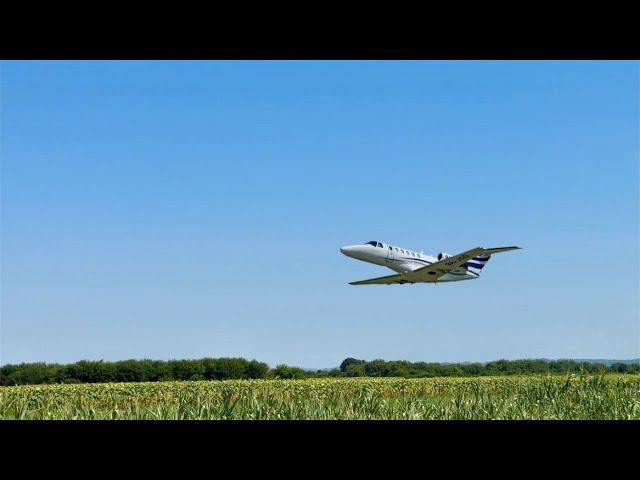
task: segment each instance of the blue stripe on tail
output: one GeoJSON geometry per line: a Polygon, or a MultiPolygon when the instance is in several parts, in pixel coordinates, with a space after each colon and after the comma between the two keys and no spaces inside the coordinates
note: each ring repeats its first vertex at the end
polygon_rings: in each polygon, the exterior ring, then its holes
{"type": "Polygon", "coordinates": [[[475,257],[469,261],[467,261],[463,266],[473,273],[479,274],[479,273],[491,257],[490,255],[488,256],[479,256],[475,257]],[[470,270],[471,269],[477,270],[477,272],[470,270]]]}

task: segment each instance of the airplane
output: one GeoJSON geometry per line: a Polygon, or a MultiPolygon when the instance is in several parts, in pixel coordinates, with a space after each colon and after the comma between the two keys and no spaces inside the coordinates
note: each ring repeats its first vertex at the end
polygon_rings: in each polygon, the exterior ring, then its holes
{"type": "Polygon", "coordinates": [[[371,241],[364,244],[347,246],[340,248],[340,252],[346,256],[370,263],[387,267],[399,273],[397,274],[348,283],[351,285],[435,283],[478,279],[482,270],[493,254],[521,248],[516,246],[489,248],[477,247],[453,256],[442,252],[435,257],[413,250],[402,248],[376,241],[371,241]]]}

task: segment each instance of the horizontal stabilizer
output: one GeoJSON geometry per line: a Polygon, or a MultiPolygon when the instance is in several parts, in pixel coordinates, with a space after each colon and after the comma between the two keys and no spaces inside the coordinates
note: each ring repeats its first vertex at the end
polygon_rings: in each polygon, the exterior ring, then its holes
{"type": "Polygon", "coordinates": [[[486,255],[490,255],[494,253],[498,253],[512,250],[521,249],[521,247],[515,246],[510,246],[508,247],[503,247],[487,248],[483,248],[483,253],[486,255]]]}

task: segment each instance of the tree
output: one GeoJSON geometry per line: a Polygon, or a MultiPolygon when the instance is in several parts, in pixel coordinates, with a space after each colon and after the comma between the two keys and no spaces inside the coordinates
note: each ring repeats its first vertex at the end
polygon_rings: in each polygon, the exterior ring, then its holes
{"type": "Polygon", "coordinates": [[[375,377],[379,377],[384,376],[386,369],[386,361],[379,359],[371,361],[364,364],[364,371],[367,376],[375,377]]]}
{"type": "Polygon", "coordinates": [[[6,382],[6,385],[39,384],[45,384],[56,383],[58,374],[59,365],[40,362],[30,364],[24,363],[11,368],[11,366],[3,366],[3,383],[6,382]],[[5,372],[9,371],[5,379],[5,372]]]}
{"type": "Polygon", "coordinates": [[[364,364],[360,363],[352,363],[347,366],[345,372],[346,376],[351,377],[358,377],[365,376],[364,364]]]}
{"type": "Polygon", "coordinates": [[[279,364],[273,371],[274,377],[282,379],[298,379],[306,377],[304,370],[296,367],[291,367],[284,364],[279,364]]]}
{"type": "Polygon", "coordinates": [[[214,378],[218,380],[233,379],[238,379],[245,378],[245,369],[248,362],[244,359],[240,358],[219,358],[216,362],[216,368],[214,374],[214,378]]]}
{"type": "Polygon", "coordinates": [[[367,363],[363,360],[361,360],[349,357],[349,358],[344,359],[339,368],[341,372],[346,372],[348,366],[351,365],[363,364],[367,363]]]}
{"type": "Polygon", "coordinates": [[[68,379],[72,378],[77,380],[82,383],[101,383],[112,382],[116,380],[117,366],[111,362],[83,360],[66,366],[63,378],[68,379]]]}
{"type": "Polygon", "coordinates": [[[247,364],[245,368],[245,373],[244,378],[254,379],[265,378],[269,369],[266,363],[255,361],[257,360],[253,360],[247,364]]]}

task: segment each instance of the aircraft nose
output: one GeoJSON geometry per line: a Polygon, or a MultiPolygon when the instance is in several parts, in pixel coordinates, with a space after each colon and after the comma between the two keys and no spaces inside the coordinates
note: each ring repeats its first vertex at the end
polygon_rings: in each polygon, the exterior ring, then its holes
{"type": "Polygon", "coordinates": [[[340,248],[340,252],[345,255],[350,255],[348,254],[352,251],[352,247],[348,246],[345,246],[340,248]]]}

